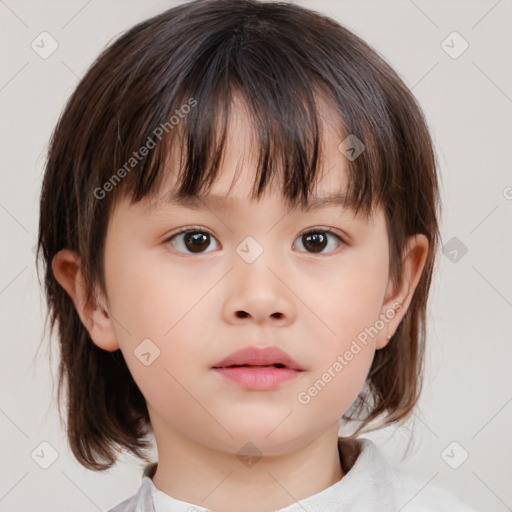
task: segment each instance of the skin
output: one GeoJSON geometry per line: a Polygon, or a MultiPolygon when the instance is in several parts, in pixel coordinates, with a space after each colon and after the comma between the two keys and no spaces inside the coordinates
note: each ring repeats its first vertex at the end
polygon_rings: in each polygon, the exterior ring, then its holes
{"type": "MultiPolygon", "coordinates": [[[[106,297],[100,297],[100,304],[85,305],[79,255],[65,249],[53,258],[54,275],[69,294],[94,343],[108,352],[120,348],[136,383],[146,399],[159,455],[158,468],[153,480],[157,488],[179,500],[226,512],[261,512],[279,509],[319,492],[343,478],[337,447],[340,418],[361,391],[376,351],[386,345],[405,314],[424,267],[429,242],[423,234],[411,237],[404,252],[402,280],[393,287],[389,275],[389,248],[383,207],[368,221],[336,205],[310,211],[290,210],[274,186],[259,202],[248,200],[255,166],[251,126],[244,109],[238,104],[231,119],[228,144],[219,176],[211,192],[228,200],[204,201],[200,210],[166,204],[161,200],[174,183],[171,171],[156,201],[143,201],[130,207],[127,200],[117,204],[109,223],[105,247],[106,297]],[[274,390],[249,391],[220,376],[211,366],[243,346],[278,346],[299,362],[305,371],[274,390]],[[308,390],[347,349],[362,331],[392,309],[396,314],[348,363],[307,405],[298,400],[299,393],[308,390]],[[187,250],[183,234],[168,242],[167,238],[186,226],[198,226],[211,235],[201,254],[187,250]],[[330,228],[329,241],[321,253],[315,253],[301,235],[310,228],[330,228]],[[254,238],[264,251],[253,263],[246,263],[235,250],[248,235],[254,238]],[[149,366],[143,365],[133,352],[148,337],[161,353],[149,366]],[[252,465],[244,464],[238,455],[248,442],[256,446],[261,457],[252,465]]],[[[337,148],[342,139],[332,123],[326,122],[323,139],[324,163],[316,191],[318,195],[342,191],[346,185],[347,161],[337,148]]]]}

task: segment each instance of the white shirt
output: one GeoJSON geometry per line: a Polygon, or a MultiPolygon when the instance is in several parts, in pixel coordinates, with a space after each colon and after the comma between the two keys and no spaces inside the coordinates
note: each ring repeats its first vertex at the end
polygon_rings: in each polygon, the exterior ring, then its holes
{"type": "MultiPolygon", "coordinates": [[[[342,479],[329,487],[315,494],[274,512],[400,512],[403,508],[403,512],[476,512],[443,487],[433,482],[428,483],[388,464],[375,443],[365,438],[354,440],[350,443],[344,438],[339,437],[338,443],[340,458],[345,475],[342,479]]],[[[181,501],[166,494],[156,488],[151,478],[155,474],[157,463],[146,465],[139,490],[133,495],[107,512],[212,512],[201,506],[181,501]]]]}

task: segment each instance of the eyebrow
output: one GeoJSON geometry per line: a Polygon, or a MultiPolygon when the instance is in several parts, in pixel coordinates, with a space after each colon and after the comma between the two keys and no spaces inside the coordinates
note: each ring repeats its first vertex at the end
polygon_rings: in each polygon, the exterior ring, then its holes
{"type": "MultiPolygon", "coordinates": [[[[180,197],[171,192],[164,197],[163,202],[164,205],[179,206],[194,210],[201,210],[208,206],[216,207],[233,208],[239,201],[233,198],[212,194],[196,196],[180,197]]],[[[335,206],[346,206],[347,196],[345,193],[336,193],[323,196],[311,195],[308,199],[308,204],[304,206],[299,204],[297,208],[302,211],[310,211],[335,206]]]]}

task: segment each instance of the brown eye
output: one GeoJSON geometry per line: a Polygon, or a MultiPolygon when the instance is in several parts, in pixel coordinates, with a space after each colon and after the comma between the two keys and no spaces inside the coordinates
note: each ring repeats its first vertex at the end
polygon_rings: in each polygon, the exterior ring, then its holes
{"type": "Polygon", "coordinates": [[[192,252],[201,252],[208,248],[209,242],[209,235],[204,233],[198,232],[187,232],[184,236],[184,242],[186,247],[192,252]]]}
{"type": "Polygon", "coordinates": [[[327,230],[316,230],[303,233],[299,238],[300,242],[307,252],[313,253],[323,253],[327,246],[333,250],[343,243],[343,240],[338,236],[327,230]],[[331,236],[335,240],[334,245],[330,240],[331,236]]]}
{"type": "Polygon", "coordinates": [[[174,248],[181,252],[192,254],[199,254],[207,252],[211,252],[206,250],[211,245],[211,241],[215,239],[208,232],[197,230],[192,230],[188,229],[175,234],[167,240],[174,248]]]}

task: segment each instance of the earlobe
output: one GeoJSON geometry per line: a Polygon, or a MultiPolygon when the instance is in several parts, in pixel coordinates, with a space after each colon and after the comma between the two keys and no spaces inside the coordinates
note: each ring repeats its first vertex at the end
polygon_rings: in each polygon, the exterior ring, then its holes
{"type": "Polygon", "coordinates": [[[383,348],[389,343],[406,313],[408,309],[417,286],[421,278],[428,254],[429,245],[428,238],[422,234],[417,234],[409,238],[404,251],[404,255],[402,263],[402,273],[399,282],[394,285],[390,280],[386,291],[386,295],[381,313],[386,320],[386,324],[384,328],[377,338],[376,346],[376,350],[383,348]]]}
{"type": "Polygon", "coordinates": [[[52,261],[52,268],[54,276],[70,297],[79,316],[94,343],[99,347],[107,351],[113,351],[119,349],[119,344],[116,337],[111,318],[105,307],[101,305],[100,301],[96,296],[94,301],[87,301],[86,287],[84,281],[81,271],[81,260],[79,255],[72,251],[67,249],[63,249],[56,254],[52,261]]]}

